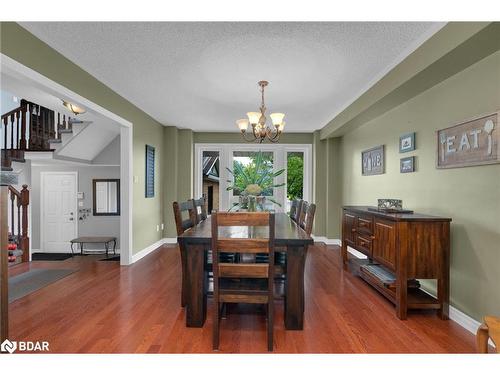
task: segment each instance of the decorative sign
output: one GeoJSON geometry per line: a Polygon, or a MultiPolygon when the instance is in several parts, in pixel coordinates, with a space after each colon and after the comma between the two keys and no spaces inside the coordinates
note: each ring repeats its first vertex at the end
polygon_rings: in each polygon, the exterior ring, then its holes
{"type": "Polygon", "coordinates": [[[459,124],[451,127],[437,131],[437,168],[450,168],[499,163],[500,163],[499,142],[500,144],[500,132],[498,128],[498,112],[459,124]]]}
{"type": "Polygon", "coordinates": [[[400,159],[400,173],[410,173],[415,171],[415,158],[413,155],[412,157],[408,157],[400,159]]]}
{"type": "Polygon", "coordinates": [[[383,174],[385,172],[384,167],[384,146],[382,145],[362,152],[362,174],[363,176],[383,174]]]}
{"type": "Polygon", "coordinates": [[[155,163],[155,148],[146,144],[145,158],[146,162],[145,169],[145,197],[148,198],[154,197],[155,163]]]}
{"type": "Polygon", "coordinates": [[[411,151],[415,150],[415,132],[411,133],[400,136],[399,145],[399,152],[402,153],[411,151]]]}

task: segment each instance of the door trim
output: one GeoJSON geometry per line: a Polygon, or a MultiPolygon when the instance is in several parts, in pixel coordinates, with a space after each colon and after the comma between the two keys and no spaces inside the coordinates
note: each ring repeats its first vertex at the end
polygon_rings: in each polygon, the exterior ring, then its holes
{"type": "MultiPolygon", "coordinates": [[[[75,194],[78,192],[78,171],[70,171],[66,172],[62,171],[40,171],[40,195],[39,199],[40,205],[40,249],[42,252],[46,252],[44,241],[44,217],[45,205],[44,196],[45,188],[44,186],[46,177],[52,175],[75,175],[75,194]]],[[[78,236],[78,205],[76,195],[74,204],[75,210],[74,209],[75,215],[75,228],[77,238],[78,236]]],[[[68,243],[68,252],[70,252],[70,247],[68,243]]]]}

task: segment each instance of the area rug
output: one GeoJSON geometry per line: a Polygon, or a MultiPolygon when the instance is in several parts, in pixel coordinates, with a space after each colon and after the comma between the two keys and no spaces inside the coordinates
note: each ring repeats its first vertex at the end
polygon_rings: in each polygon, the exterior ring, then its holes
{"type": "Polygon", "coordinates": [[[109,258],[100,259],[100,261],[118,261],[119,263],[120,259],[120,255],[116,255],[118,256],[114,256],[109,258]]]}
{"type": "Polygon", "coordinates": [[[45,253],[41,252],[43,253],[33,253],[32,256],[32,260],[35,261],[60,261],[65,260],[72,257],[72,253],[45,253]]]}
{"type": "Polygon", "coordinates": [[[56,281],[68,276],[77,271],[74,269],[35,269],[9,278],[9,303],[23,297],[56,281]]]}

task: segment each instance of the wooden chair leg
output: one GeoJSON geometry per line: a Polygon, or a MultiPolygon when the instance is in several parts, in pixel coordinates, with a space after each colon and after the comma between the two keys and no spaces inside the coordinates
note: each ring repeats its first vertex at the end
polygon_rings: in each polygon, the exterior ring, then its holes
{"type": "Polygon", "coordinates": [[[213,333],[213,350],[219,350],[219,334],[220,336],[219,327],[220,323],[219,319],[220,305],[218,301],[214,301],[214,312],[213,333]]]}
{"type": "Polygon", "coordinates": [[[274,319],[274,301],[270,301],[268,305],[267,311],[268,311],[268,320],[267,324],[268,332],[268,351],[273,351],[273,339],[274,319]]]}
{"type": "Polygon", "coordinates": [[[482,324],[478,329],[476,337],[477,343],[477,349],[478,353],[488,353],[488,346],[489,334],[488,327],[484,324],[482,324]]]}

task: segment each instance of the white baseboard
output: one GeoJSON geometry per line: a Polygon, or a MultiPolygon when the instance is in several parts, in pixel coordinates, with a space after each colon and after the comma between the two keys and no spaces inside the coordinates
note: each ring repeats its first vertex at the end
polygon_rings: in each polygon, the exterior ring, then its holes
{"type": "Polygon", "coordinates": [[[136,262],[161,247],[162,245],[167,244],[172,244],[177,243],[177,238],[162,238],[162,239],[152,244],[140,251],[133,255],[132,258],[131,264],[135,263],[136,262]]]}
{"type": "Polygon", "coordinates": [[[173,238],[163,238],[164,242],[164,244],[177,244],[177,238],[175,237],[173,238]]]}
{"type": "Polygon", "coordinates": [[[158,241],[150,245],[136,253],[132,255],[131,265],[132,264],[136,262],[151,253],[156,250],[164,244],[164,240],[163,238],[158,241]]]}
{"type": "Polygon", "coordinates": [[[312,235],[312,239],[313,238],[315,242],[322,242],[326,244],[327,245],[336,245],[340,246],[341,244],[341,240],[339,239],[330,239],[324,236],[318,236],[312,235]]]}

